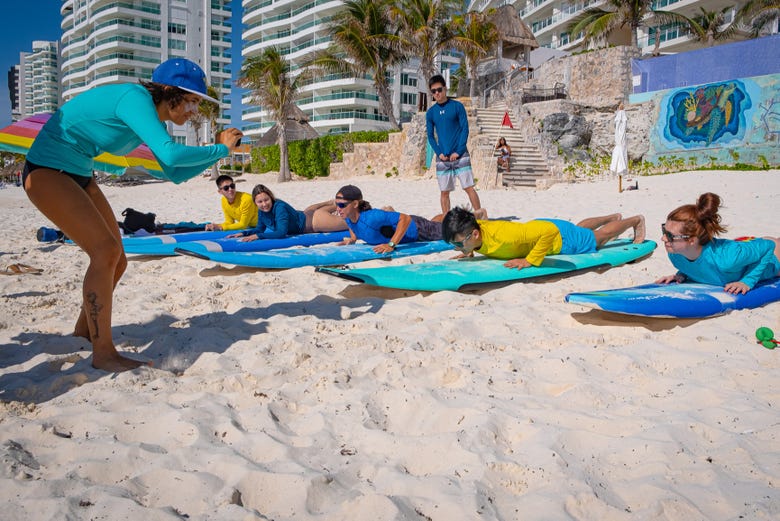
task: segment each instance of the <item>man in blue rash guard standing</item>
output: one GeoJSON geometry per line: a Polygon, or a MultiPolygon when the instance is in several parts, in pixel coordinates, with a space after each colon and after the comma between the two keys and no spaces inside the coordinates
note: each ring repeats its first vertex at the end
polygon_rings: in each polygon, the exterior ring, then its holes
{"type": "Polygon", "coordinates": [[[450,210],[450,192],[455,189],[455,179],[457,178],[468,196],[474,212],[481,218],[486,218],[486,212],[482,211],[479,197],[475,189],[469,154],[466,147],[469,131],[466,110],[461,103],[448,97],[444,78],[440,75],[434,75],[429,81],[429,87],[436,104],[429,108],[426,114],[427,138],[435,154],[437,179],[441,193],[440,198],[443,216],[450,210]]]}

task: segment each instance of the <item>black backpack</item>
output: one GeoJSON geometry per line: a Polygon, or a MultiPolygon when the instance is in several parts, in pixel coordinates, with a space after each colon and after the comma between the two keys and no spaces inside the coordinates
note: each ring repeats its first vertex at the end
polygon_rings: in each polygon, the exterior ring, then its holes
{"type": "Polygon", "coordinates": [[[124,221],[119,223],[120,227],[128,234],[132,234],[141,229],[143,229],[150,233],[154,233],[156,228],[155,224],[156,214],[152,213],[143,213],[127,207],[122,213],[124,217],[124,221]]]}

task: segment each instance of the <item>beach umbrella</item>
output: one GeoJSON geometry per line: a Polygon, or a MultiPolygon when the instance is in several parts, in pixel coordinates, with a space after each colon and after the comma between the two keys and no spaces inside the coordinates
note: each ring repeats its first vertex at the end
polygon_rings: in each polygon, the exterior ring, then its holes
{"type": "MultiPolygon", "coordinates": [[[[48,112],[31,116],[16,122],[0,130],[0,150],[26,155],[38,133],[51,116],[48,112]]],[[[108,153],[104,153],[94,158],[95,164],[94,169],[118,175],[122,174],[129,167],[142,168],[150,172],[162,172],[162,168],[155,158],[151,151],[146,145],[142,144],[127,155],[119,156],[108,153]]]]}

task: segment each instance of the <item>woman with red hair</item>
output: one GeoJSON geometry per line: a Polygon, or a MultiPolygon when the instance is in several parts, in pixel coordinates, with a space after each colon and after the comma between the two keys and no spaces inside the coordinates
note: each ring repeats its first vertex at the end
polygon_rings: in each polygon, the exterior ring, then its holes
{"type": "Polygon", "coordinates": [[[726,293],[745,294],[760,281],[780,276],[780,239],[771,237],[758,238],[744,242],[715,238],[726,231],[718,211],[721,205],[721,198],[712,192],[700,195],[696,204],[683,205],[670,213],[662,227],[662,239],[671,262],[679,270],[676,274],[659,278],[656,283],[684,282],[688,281],[723,286],[726,293]]]}

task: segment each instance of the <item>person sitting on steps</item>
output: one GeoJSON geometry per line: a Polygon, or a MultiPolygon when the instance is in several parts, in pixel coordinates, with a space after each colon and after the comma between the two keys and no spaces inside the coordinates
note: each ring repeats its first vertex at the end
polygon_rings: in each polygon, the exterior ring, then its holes
{"type": "Polygon", "coordinates": [[[511,147],[507,143],[504,137],[500,137],[495,149],[500,155],[497,160],[498,166],[504,169],[505,173],[510,173],[510,165],[511,147]]]}

